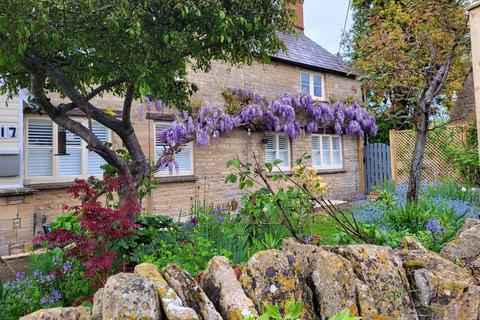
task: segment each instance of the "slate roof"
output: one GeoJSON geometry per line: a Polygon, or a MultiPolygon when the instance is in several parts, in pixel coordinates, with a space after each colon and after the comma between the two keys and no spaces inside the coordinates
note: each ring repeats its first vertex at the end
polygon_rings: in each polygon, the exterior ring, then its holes
{"type": "Polygon", "coordinates": [[[338,58],[309,38],[302,32],[298,32],[298,35],[294,33],[287,34],[285,33],[278,33],[278,35],[285,44],[288,49],[288,53],[280,52],[275,55],[273,59],[292,63],[300,66],[307,67],[323,71],[328,71],[345,75],[355,76],[355,74],[338,58]]]}

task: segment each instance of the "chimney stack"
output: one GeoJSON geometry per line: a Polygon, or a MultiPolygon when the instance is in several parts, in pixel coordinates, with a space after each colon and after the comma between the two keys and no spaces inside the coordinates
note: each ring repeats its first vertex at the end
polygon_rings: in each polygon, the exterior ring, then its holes
{"type": "Polygon", "coordinates": [[[294,6],[296,14],[295,27],[303,31],[304,29],[304,23],[303,4],[303,0],[299,2],[301,3],[294,4],[296,5],[294,6]]]}

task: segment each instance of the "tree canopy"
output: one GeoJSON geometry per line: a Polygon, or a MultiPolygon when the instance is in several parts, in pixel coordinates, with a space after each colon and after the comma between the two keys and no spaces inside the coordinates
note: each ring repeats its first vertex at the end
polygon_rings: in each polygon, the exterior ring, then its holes
{"type": "Polygon", "coordinates": [[[120,175],[133,177],[133,181],[119,192],[132,196],[140,183],[152,170],[141,148],[131,122],[132,100],[146,96],[157,98],[180,107],[187,104],[189,95],[196,87],[187,80],[187,69],[208,71],[212,60],[226,61],[235,65],[252,62],[254,58],[268,62],[269,56],[285,48],[276,32],[289,32],[293,30],[294,5],[297,0],[106,0],[6,0],[0,2],[0,74],[4,83],[0,88],[1,92],[15,93],[19,88],[28,88],[38,104],[54,122],[85,140],[89,149],[96,152],[117,169],[120,175]],[[77,108],[91,118],[104,125],[120,137],[132,161],[128,162],[103,142],[88,128],[69,116],[68,111],[77,108]],[[111,92],[124,97],[121,117],[99,109],[91,102],[93,98],[106,92],[111,92]],[[55,106],[49,96],[51,92],[58,92],[72,102],[55,106]]]}
{"type": "Polygon", "coordinates": [[[467,0],[426,0],[420,1],[398,0],[353,0],[354,22],[352,33],[351,57],[354,67],[360,72],[366,98],[371,107],[378,107],[381,111],[394,115],[407,116],[417,133],[416,143],[411,168],[408,197],[411,201],[417,199],[420,185],[422,164],[427,134],[432,116],[438,113],[440,107],[447,108],[453,104],[454,92],[460,89],[471,65],[469,50],[468,19],[466,12],[467,0]]]}

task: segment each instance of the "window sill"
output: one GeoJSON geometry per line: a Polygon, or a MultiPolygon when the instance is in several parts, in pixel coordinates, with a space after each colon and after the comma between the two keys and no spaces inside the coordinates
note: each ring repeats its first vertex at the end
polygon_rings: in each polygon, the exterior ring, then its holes
{"type": "Polygon", "coordinates": [[[75,182],[54,182],[52,183],[35,183],[27,185],[25,185],[25,187],[32,188],[36,190],[45,190],[60,189],[64,189],[73,187],[75,184],[75,182]]]}
{"type": "Polygon", "coordinates": [[[271,177],[275,175],[282,174],[282,173],[287,176],[291,176],[295,173],[290,169],[282,169],[282,171],[274,170],[270,172],[267,172],[266,175],[267,177],[271,177]]]}
{"type": "Polygon", "coordinates": [[[0,197],[18,196],[29,195],[33,194],[38,190],[30,188],[26,186],[24,188],[10,189],[0,189],[0,197]]]}
{"type": "Polygon", "coordinates": [[[321,175],[332,174],[346,173],[346,170],[342,168],[338,168],[340,169],[317,169],[317,175],[321,175]]]}
{"type": "MultiPolygon", "coordinates": [[[[345,169],[341,168],[337,169],[316,169],[317,171],[317,175],[318,175],[339,174],[348,172],[345,169]]],[[[277,174],[278,174],[282,173],[279,171],[271,171],[273,172],[269,172],[265,175],[268,177],[271,177],[277,174]]],[[[290,170],[286,170],[282,172],[284,173],[286,176],[291,176],[295,173],[294,172],[290,170]]]]}
{"type": "Polygon", "coordinates": [[[194,182],[198,181],[199,178],[193,175],[188,175],[184,176],[158,176],[154,179],[161,183],[169,183],[188,182],[194,182]]]}

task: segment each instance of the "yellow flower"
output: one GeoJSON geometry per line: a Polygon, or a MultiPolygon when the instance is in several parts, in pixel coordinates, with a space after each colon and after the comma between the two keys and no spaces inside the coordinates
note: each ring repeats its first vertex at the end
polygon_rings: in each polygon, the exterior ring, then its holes
{"type": "Polygon", "coordinates": [[[112,116],[116,116],[116,112],[113,106],[107,106],[107,107],[104,111],[105,114],[112,116]]]}

